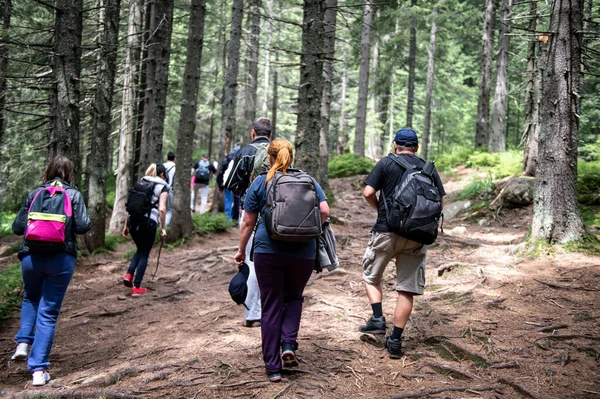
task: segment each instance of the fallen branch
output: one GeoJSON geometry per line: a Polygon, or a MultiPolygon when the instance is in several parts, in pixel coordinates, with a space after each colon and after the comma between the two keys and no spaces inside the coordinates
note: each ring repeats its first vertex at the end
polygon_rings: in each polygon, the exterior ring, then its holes
{"type": "Polygon", "coordinates": [[[590,291],[595,292],[600,291],[600,289],[584,287],[582,286],[562,285],[560,284],[547,282],[537,279],[534,278],[534,280],[549,287],[553,288],[564,289],[573,290],[590,291]]]}
{"type": "Polygon", "coordinates": [[[553,325],[542,327],[535,330],[538,332],[544,332],[551,331],[564,328],[568,328],[569,326],[566,324],[556,324],[558,325],[553,325]]]}
{"type": "Polygon", "coordinates": [[[99,390],[80,392],[73,390],[54,390],[46,389],[44,390],[28,390],[17,392],[12,392],[5,390],[0,390],[0,397],[5,398],[23,399],[28,398],[45,398],[78,399],[80,398],[85,399],[90,398],[95,399],[100,397],[107,399],[134,399],[138,398],[138,395],[133,395],[112,390],[104,390],[106,389],[99,390]]]}
{"type": "Polygon", "coordinates": [[[488,386],[484,387],[448,387],[406,392],[400,395],[393,397],[393,399],[401,399],[416,398],[429,397],[436,394],[444,392],[458,392],[473,391],[477,392],[488,391],[501,391],[503,387],[499,386],[488,386]]]}
{"type": "Polygon", "coordinates": [[[449,375],[450,376],[457,379],[467,379],[469,380],[473,378],[472,376],[462,371],[446,365],[428,362],[423,365],[429,367],[439,374],[449,375]]]}
{"type": "Polygon", "coordinates": [[[598,336],[587,334],[566,334],[564,335],[556,334],[554,335],[546,335],[542,337],[540,337],[534,340],[534,344],[535,342],[545,339],[552,339],[563,340],[577,338],[582,338],[592,340],[600,340],[600,336],[598,336]]]}
{"type": "Polygon", "coordinates": [[[521,385],[515,381],[505,378],[500,378],[498,381],[502,383],[506,384],[510,386],[518,392],[525,396],[526,396],[533,399],[537,399],[537,396],[534,395],[521,385]]]}
{"type": "Polygon", "coordinates": [[[285,393],[291,388],[293,384],[288,384],[288,385],[272,397],[275,399],[281,396],[285,393]]]}

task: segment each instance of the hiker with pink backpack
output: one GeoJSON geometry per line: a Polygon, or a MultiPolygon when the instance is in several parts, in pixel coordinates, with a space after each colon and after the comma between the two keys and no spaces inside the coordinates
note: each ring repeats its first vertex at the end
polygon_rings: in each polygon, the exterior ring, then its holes
{"type": "Polygon", "coordinates": [[[28,194],[12,225],[13,233],[25,236],[18,253],[24,286],[24,292],[21,310],[20,329],[15,338],[18,344],[11,360],[27,360],[28,369],[33,373],[32,386],[44,386],[50,379],[48,357],[53,343],[56,323],[67,288],[73,275],[76,261],[77,249],[75,234],[83,234],[90,230],[91,224],[81,193],[70,186],[73,175],[73,163],[65,156],[57,156],[50,161],[43,177],[43,184],[28,194]]]}

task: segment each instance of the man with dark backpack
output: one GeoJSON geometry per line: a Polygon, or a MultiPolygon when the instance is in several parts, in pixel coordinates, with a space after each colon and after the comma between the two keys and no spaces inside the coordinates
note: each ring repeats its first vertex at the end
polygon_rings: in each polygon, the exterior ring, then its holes
{"type": "Polygon", "coordinates": [[[201,205],[200,206],[200,214],[205,213],[207,201],[208,199],[210,179],[212,174],[216,174],[217,171],[214,165],[208,160],[208,154],[203,154],[202,159],[194,164],[191,170],[191,176],[195,177],[193,188],[191,194],[191,212],[194,213],[196,208],[196,193],[200,192],[201,205]]]}
{"type": "Polygon", "coordinates": [[[363,194],[370,206],[378,211],[377,221],[371,232],[371,237],[363,257],[363,276],[367,296],[371,305],[373,313],[367,323],[359,327],[360,332],[375,334],[386,334],[386,323],[382,308],[382,294],[381,283],[383,274],[387,265],[391,259],[395,257],[397,302],[395,307],[393,328],[390,335],[386,338],[386,345],[390,358],[400,358],[402,353],[401,343],[403,330],[412,311],[413,295],[423,295],[425,283],[425,261],[427,246],[435,240],[445,193],[441,180],[432,163],[423,160],[415,155],[418,149],[418,137],[412,128],[403,128],[396,133],[394,141],[394,153],[380,160],[365,180],[365,188],[363,194]],[[378,200],[376,196],[377,190],[381,193],[378,200]]]}
{"type": "MultiPolygon", "coordinates": [[[[251,133],[252,143],[242,148],[234,154],[235,156],[229,165],[223,176],[225,189],[233,191],[235,197],[242,198],[245,194],[252,181],[261,174],[267,172],[270,167],[267,155],[267,147],[269,146],[271,134],[271,121],[263,117],[258,117],[253,123],[251,133]]],[[[256,327],[260,326],[261,311],[260,292],[255,272],[254,264],[250,256],[252,245],[247,245],[246,250],[245,259],[250,271],[247,283],[248,287],[248,291],[245,303],[244,318],[243,325],[249,327],[256,327]]],[[[253,240],[253,234],[250,238],[251,243],[253,240]]],[[[244,219],[242,214],[240,220],[244,219]]]]}

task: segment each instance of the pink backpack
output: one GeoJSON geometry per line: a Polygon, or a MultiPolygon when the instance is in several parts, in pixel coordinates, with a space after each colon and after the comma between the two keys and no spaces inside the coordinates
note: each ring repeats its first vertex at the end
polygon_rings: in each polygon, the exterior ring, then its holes
{"type": "Polygon", "coordinates": [[[36,245],[41,249],[50,249],[47,245],[58,244],[64,244],[67,232],[71,225],[72,213],[72,204],[69,195],[60,182],[54,181],[51,186],[43,187],[37,192],[32,201],[28,210],[28,221],[25,233],[25,237],[31,249],[35,249],[36,245]]]}

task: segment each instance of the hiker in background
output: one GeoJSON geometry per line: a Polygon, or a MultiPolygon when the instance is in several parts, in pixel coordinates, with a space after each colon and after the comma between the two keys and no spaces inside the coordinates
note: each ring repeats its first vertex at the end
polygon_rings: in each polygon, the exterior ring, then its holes
{"type": "Polygon", "coordinates": [[[208,159],[208,154],[203,154],[202,159],[195,163],[191,170],[191,175],[195,177],[193,188],[191,192],[191,203],[190,207],[192,213],[195,213],[196,205],[196,193],[200,192],[200,198],[201,202],[200,207],[200,214],[205,214],[209,191],[209,186],[211,175],[216,173],[217,171],[215,167],[208,159]]]}
{"type": "Polygon", "coordinates": [[[169,152],[167,156],[167,160],[164,164],[166,171],[166,180],[169,186],[168,202],[167,209],[166,220],[166,224],[168,227],[171,223],[172,215],[172,211],[174,192],[174,177],[176,169],[176,157],[173,152],[169,152]]]}
{"type": "MultiPolygon", "coordinates": [[[[366,293],[372,308],[372,316],[366,324],[359,326],[359,332],[378,334],[386,334],[386,322],[382,309],[382,295],[381,280],[386,267],[391,259],[395,257],[397,302],[395,307],[393,328],[390,335],[386,339],[386,345],[390,358],[400,358],[402,351],[401,345],[402,335],[412,311],[414,295],[423,295],[425,283],[425,265],[427,245],[402,237],[391,231],[386,220],[386,207],[381,196],[392,199],[396,187],[405,173],[405,169],[400,167],[392,157],[401,157],[410,164],[419,167],[425,166],[425,161],[414,154],[419,150],[417,134],[411,128],[402,128],[396,134],[394,140],[394,153],[381,159],[364,181],[365,186],[363,194],[369,205],[378,211],[377,220],[371,232],[371,237],[362,260],[366,293]],[[376,191],[380,191],[379,201],[376,196],[376,191]]],[[[440,178],[435,169],[432,178],[442,198],[446,195],[440,178]]]]}
{"type": "MultiPolygon", "coordinates": [[[[270,144],[271,128],[271,121],[263,117],[258,117],[253,123],[251,133],[252,143],[244,147],[237,151],[224,176],[225,188],[232,191],[239,200],[243,197],[253,178],[269,170],[268,159],[266,155],[266,147],[270,144]]],[[[253,262],[250,258],[251,246],[248,246],[245,255],[246,263],[250,270],[247,282],[248,290],[245,303],[243,325],[247,327],[259,327],[261,315],[261,303],[260,292],[254,268],[253,262]]],[[[252,242],[252,235],[249,240],[252,242]]],[[[242,205],[244,201],[240,200],[242,205]]],[[[242,215],[243,220],[243,210],[242,215]]]]}
{"type": "Polygon", "coordinates": [[[237,224],[239,218],[240,198],[234,195],[233,191],[226,189],[224,185],[224,175],[230,164],[232,162],[236,152],[240,150],[239,144],[236,144],[228,155],[223,158],[216,179],[218,188],[222,193],[224,190],[224,209],[228,220],[233,220],[237,224]]]}
{"type": "MultiPolygon", "coordinates": [[[[298,347],[297,339],[302,310],[303,292],[315,266],[315,257],[317,249],[316,238],[306,242],[295,242],[275,240],[271,239],[264,222],[258,215],[267,202],[267,184],[275,175],[278,170],[286,174],[293,160],[292,145],[288,140],[276,139],[267,148],[268,157],[271,167],[267,174],[262,174],[255,179],[245,195],[244,210],[238,251],[234,258],[239,268],[247,261],[246,249],[251,245],[250,238],[256,223],[258,222],[254,239],[254,265],[260,289],[262,308],[261,323],[262,351],[266,369],[270,381],[278,383],[281,379],[282,359],[284,367],[294,367],[298,365],[295,352],[298,347]]],[[[328,220],[329,210],[323,190],[313,178],[314,185],[319,201],[320,220],[328,220]]]]}
{"type": "Polygon", "coordinates": [[[142,281],[146,270],[150,253],[156,237],[156,232],[159,224],[161,228],[161,239],[166,238],[166,218],[169,187],[166,181],[166,167],[162,164],[151,164],[147,169],[144,176],[141,180],[151,184],[152,191],[150,192],[151,206],[148,212],[140,214],[134,214],[130,210],[123,233],[123,236],[127,238],[131,235],[136,246],[136,251],[132,258],[126,274],[123,279],[124,286],[132,288],[131,297],[138,297],[146,293],[147,289],[141,286],[142,281]]]}
{"type": "MultiPolygon", "coordinates": [[[[32,386],[44,386],[50,379],[48,357],[54,340],[55,328],[61,305],[75,268],[77,249],[75,234],[83,234],[90,230],[91,225],[81,193],[70,186],[73,175],[73,163],[65,156],[57,156],[50,161],[43,177],[43,185],[29,193],[17,215],[12,227],[14,234],[26,235],[19,249],[18,256],[21,261],[21,269],[24,286],[24,292],[21,310],[20,328],[15,338],[18,345],[11,359],[15,360],[27,358],[29,349],[28,368],[33,374],[32,386]],[[66,217],[63,221],[62,241],[44,241],[44,237],[36,236],[29,226],[35,226],[36,222],[48,223],[48,214],[54,220],[49,222],[56,226],[56,217],[61,218],[62,211],[66,217]],[[42,212],[47,217],[36,220],[35,212],[42,212]],[[49,214],[49,209],[54,209],[55,213],[49,214]]],[[[43,226],[39,226],[44,234],[43,226]]]]}

